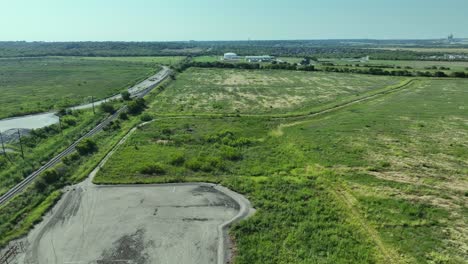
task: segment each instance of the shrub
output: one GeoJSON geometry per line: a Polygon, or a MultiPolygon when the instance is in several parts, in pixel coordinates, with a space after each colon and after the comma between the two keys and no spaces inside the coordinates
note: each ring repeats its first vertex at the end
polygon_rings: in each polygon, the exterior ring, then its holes
{"type": "Polygon", "coordinates": [[[141,121],[146,122],[151,121],[153,119],[152,115],[151,115],[147,113],[143,114],[140,118],[141,121]]]}
{"type": "Polygon", "coordinates": [[[180,154],[173,154],[170,159],[170,164],[174,165],[175,166],[180,166],[184,164],[185,160],[185,159],[184,155],[179,153],[180,154]]]}
{"type": "Polygon", "coordinates": [[[43,193],[46,189],[48,185],[47,184],[44,178],[40,177],[37,179],[36,180],[34,184],[34,187],[38,192],[43,193]]]}
{"type": "Polygon", "coordinates": [[[225,167],[225,165],[221,158],[215,157],[208,157],[203,163],[201,169],[201,170],[206,172],[210,172],[216,169],[224,169],[225,167]]]}
{"type": "Polygon", "coordinates": [[[50,170],[46,170],[42,176],[47,184],[52,184],[56,182],[60,179],[60,175],[58,174],[56,170],[52,169],[50,170]]]}
{"type": "Polygon", "coordinates": [[[161,164],[155,163],[151,163],[153,164],[147,164],[143,166],[140,170],[141,173],[144,174],[148,175],[163,174],[167,171],[165,169],[161,164]]]}
{"type": "Polygon", "coordinates": [[[447,77],[447,76],[444,72],[438,71],[434,73],[434,77],[447,77]]]}
{"type": "Polygon", "coordinates": [[[221,156],[225,159],[234,161],[242,159],[242,155],[240,151],[237,149],[233,147],[227,146],[223,146],[221,150],[221,156]]]}
{"type": "Polygon", "coordinates": [[[77,146],[75,147],[77,151],[80,155],[87,155],[97,151],[98,148],[96,143],[91,139],[84,139],[84,140],[77,144],[77,146]]]}
{"type": "Polygon", "coordinates": [[[128,120],[128,114],[125,112],[121,112],[119,115],[119,119],[124,120],[128,120]]]}
{"type": "Polygon", "coordinates": [[[222,169],[226,168],[224,163],[220,158],[216,157],[208,157],[206,158],[202,158],[192,159],[186,162],[185,166],[193,171],[200,171],[209,172],[213,171],[217,169],[222,169]]]}
{"type": "Polygon", "coordinates": [[[62,161],[65,165],[69,165],[73,162],[79,159],[80,157],[81,156],[77,153],[73,153],[63,158],[62,161]]]}
{"type": "Polygon", "coordinates": [[[102,103],[100,106],[100,108],[103,112],[111,114],[115,113],[115,109],[113,105],[109,103],[102,103]]]}
{"type": "Polygon", "coordinates": [[[130,101],[128,104],[128,113],[133,115],[137,115],[141,113],[146,107],[146,104],[143,98],[139,98],[134,101],[130,101]]]}
{"type": "Polygon", "coordinates": [[[199,160],[194,158],[195,159],[191,159],[186,162],[185,165],[187,168],[193,171],[197,171],[201,170],[201,168],[203,164],[199,160]]]}
{"type": "Polygon", "coordinates": [[[65,117],[61,118],[62,126],[64,128],[74,126],[77,124],[77,118],[73,116],[63,116],[65,117]]]}
{"type": "Polygon", "coordinates": [[[105,131],[109,131],[110,130],[112,131],[120,129],[121,125],[120,127],[120,121],[118,120],[113,121],[109,122],[109,124],[103,127],[104,132],[105,131]]]}
{"type": "Polygon", "coordinates": [[[466,76],[465,72],[454,72],[450,75],[453,77],[460,78],[465,78],[466,76]]]}
{"type": "Polygon", "coordinates": [[[129,92],[127,91],[125,91],[121,93],[122,99],[126,101],[129,101],[131,98],[131,96],[129,92]]]}
{"type": "Polygon", "coordinates": [[[162,134],[167,135],[172,135],[173,133],[173,131],[172,130],[168,128],[164,128],[163,130],[162,128],[162,134]]]}

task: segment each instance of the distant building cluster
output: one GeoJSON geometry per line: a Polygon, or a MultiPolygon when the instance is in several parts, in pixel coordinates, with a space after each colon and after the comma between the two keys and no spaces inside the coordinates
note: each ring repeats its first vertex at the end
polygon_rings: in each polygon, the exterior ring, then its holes
{"type": "Polygon", "coordinates": [[[239,56],[235,53],[229,52],[231,53],[225,53],[223,57],[224,60],[228,61],[232,61],[245,59],[245,61],[250,62],[270,62],[275,60],[275,57],[267,55],[257,56],[244,56],[246,57],[239,56]]]}

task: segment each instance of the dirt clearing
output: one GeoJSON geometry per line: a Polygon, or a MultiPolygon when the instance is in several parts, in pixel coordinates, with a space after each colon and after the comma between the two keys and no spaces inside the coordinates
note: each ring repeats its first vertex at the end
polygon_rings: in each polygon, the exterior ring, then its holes
{"type": "Polygon", "coordinates": [[[206,184],[178,184],[156,185],[100,186],[81,184],[71,188],[40,224],[24,239],[27,249],[26,253],[18,257],[17,263],[37,263],[41,264],[66,263],[133,263],[137,264],[156,263],[217,263],[220,234],[220,227],[226,222],[238,216],[241,206],[232,197],[219,190],[217,186],[206,184]]]}

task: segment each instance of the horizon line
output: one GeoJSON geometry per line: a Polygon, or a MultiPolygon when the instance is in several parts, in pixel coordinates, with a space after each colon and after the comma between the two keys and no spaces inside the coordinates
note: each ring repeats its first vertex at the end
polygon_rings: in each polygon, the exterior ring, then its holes
{"type": "MultiPolygon", "coordinates": [[[[209,40],[0,40],[0,42],[15,42],[38,43],[36,42],[45,43],[55,43],[78,42],[122,42],[131,43],[146,42],[150,43],[159,42],[163,43],[176,42],[238,42],[261,41],[367,41],[424,41],[445,40],[448,38],[326,38],[322,39],[319,38],[315,39],[239,39],[223,40],[219,39],[217,40],[213,39],[209,40]]],[[[454,38],[454,40],[468,40],[468,37],[457,37],[459,38],[454,38]]]]}

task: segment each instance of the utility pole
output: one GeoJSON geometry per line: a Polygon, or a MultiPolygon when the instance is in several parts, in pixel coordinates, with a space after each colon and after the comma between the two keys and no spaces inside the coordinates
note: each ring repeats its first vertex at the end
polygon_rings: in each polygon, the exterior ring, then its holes
{"type": "Polygon", "coordinates": [[[95,110],[94,101],[93,95],[92,97],[91,95],[92,103],[93,114],[95,114],[95,110]]]}
{"type": "Polygon", "coordinates": [[[20,145],[21,153],[23,159],[24,161],[24,152],[22,144],[20,131],[19,129],[17,130],[18,136],[18,137],[20,145]]]}
{"type": "Polygon", "coordinates": [[[61,121],[61,117],[59,115],[59,126],[62,137],[63,135],[63,133],[61,121]]]}
{"type": "Polygon", "coordinates": [[[2,146],[4,156],[6,157],[7,156],[4,144],[2,133],[0,131],[0,138],[2,146]]]}

